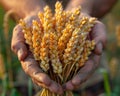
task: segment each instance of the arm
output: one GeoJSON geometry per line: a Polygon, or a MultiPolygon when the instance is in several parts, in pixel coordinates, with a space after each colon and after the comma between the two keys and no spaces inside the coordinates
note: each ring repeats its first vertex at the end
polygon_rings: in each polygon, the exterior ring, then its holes
{"type": "Polygon", "coordinates": [[[109,12],[116,3],[118,0],[94,0],[93,6],[92,10],[91,15],[92,16],[99,18],[101,18],[109,12]]]}
{"type": "Polygon", "coordinates": [[[82,8],[82,12],[89,14],[91,14],[92,10],[93,0],[70,0],[70,1],[67,6],[66,9],[67,10],[73,10],[79,6],[83,7],[82,8]]]}
{"type": "Polygon", "coordinates": [[[67,8],[65,9],[70,10],[79,6],[82,6],[82,12],[86,13],[90,15],[98,18],[102,18],[105,14],[109,12],[110,10],[118,0],[70,0],[70,2],[67,7],[67,8]]]}
{"type": "Polygon", "coordinates": [[[16,0],[0,0],[0,5],[2,5],[2,6],[6,11],[13,10],[15,14],[18,18],[24,18],[29,15],[35,13],[39,11],[42,11],[44,6],[45,6],[45,4],[43,0],[18,0],[20,1],[16,0]]]}

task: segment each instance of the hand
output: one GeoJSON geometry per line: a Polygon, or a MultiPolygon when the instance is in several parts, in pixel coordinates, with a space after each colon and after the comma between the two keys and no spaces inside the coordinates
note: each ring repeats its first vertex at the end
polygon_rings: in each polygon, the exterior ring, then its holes
{"type": "Polygon", "coordinates": [[[104,24],[103,25],[100,21],[96,21],[96,23],[92,30],[90,34],[91,39],[95,40],[96,44],[95,48],[93,52],[86,63],[85,64],[79,71],[77,75],[73,77],[70,81],[66,82],[63,86],[64,91],[67,90],[73,90],[77,88],[89,78],[99,65],[100,58],[103,51],[103,48],[105,48],[106,42],[106,32],[104,24]]]}
{"type": "MultiPolygon", "coordinates": [[[[20,60],[22,67],[26,74],[27,74],[32,78],[33,82],[40,86],[47,88],[51,91],[56,93],[61,94],[63,93],[62,88],[61,86],[49,78],[49,76],[43,72],[42,71],[37,63],[33,57],[30,51],[28,51],[28,49],[25,43],[24,35],[22,31],[22,29],[20,25],[17,25],[14,29],[13,31],[12,44],[11,46],[13,51],[17,54],[19,60],[20,60]]],[[[31,23],[33,19],[37,19],[37,17],[35,16],[30,16],[26,18],[25,17],[26,24],[29,26],[31,26],[32,23],[31,23]]]]}

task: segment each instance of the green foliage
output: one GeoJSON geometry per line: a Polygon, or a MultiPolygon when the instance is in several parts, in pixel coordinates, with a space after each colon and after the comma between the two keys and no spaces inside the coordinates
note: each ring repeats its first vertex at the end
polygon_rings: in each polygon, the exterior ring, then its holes
{"type": "Polygon", "coordinates": [[[15,25],[15,22],[14,22],[10,19],[8,23],[9,23],[9,28],[8,37],[7,41],[5,38],[5,34],[3,30],[3,19],[5,14],[3,13],[5,13],[2,8],[1,6],[0,9],[0,56],[1,54],[2,58],[0,58],[0,64],[4,64],[3,65],[5,69],[5,72],[2,74],[5,76],[1,77],[0,78],[0,92],[2,91],[2,93],[0,93],[0,95],[5,96],[8,94],[12,94],[9,96],[21,96],[18,90],[15,88],[14,83],[17,83],[16,78],[17,74],[18,75],[20,67],[20,63],[17,58],[17,56],[15,56],[11,50],[11,43],[12,31],[15,25]],[[4,62],[1,62],[2,61],[4,62]]]}
{"type": "Polygon", "coordinates": [[[14,88],[13,88],[11,92],[10,96],[21,96],[19,92],[14,88]]]}
{"type": "Polygon", "coordinates": [[[29,96],[32,96],[32,91],[33,87],[31,79],[29,79],[28,84],[28,92],[29,96]]]}

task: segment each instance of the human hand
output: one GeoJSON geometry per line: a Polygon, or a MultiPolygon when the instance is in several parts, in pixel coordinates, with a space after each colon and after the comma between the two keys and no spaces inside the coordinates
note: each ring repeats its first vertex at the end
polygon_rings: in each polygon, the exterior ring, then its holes
{"type": "MultiPolygon", "coordinates": [[[[62,94],[63,92],[62,87],[54,81],[50,79],[48,75],[43,72],[40,68],[38,63],[36,61],[31,53],[28,49],[28,47],[25,43],[24,35],[22,31],[22,27],[19,25],[18,25],[14,28],[13,33],[12,42],[11,47],[13,51],[17,54],[19,60],[20,60],[22,67],[26,74],[27,74],[32,78],[33,82],[39,86],[40,86],[44,87],[48,89],[52,92],[59,93],[57,94],[62,94]]],[[[37,16],[33,15],[31,16],[29,16],[26,18],[25,19],[27,26],[31,26],[33,18],[34,20],[38,20],[37,16]]]]}
{"type": "Polygon", "coordinates": [[[76,75],[70,80],[63,85],[63,87],[64,91],[69,90],[74,90],[80,87],[82,83],[83,83],[89,78],[99,65],[101,55],[103,51],[103,48],[105,48],[106,42],[106,32],[104,24],[99,21],[96,21],[96,23],[94,27],[93,26],[92,30],[89,35],[90,38],[95,41],[96,45],[94,50],[93,51],[93,52],[90,56],[88,60],[89,61],[86,61],[85,65],[81,68],[77,74],[78,75],[76,75]]]}

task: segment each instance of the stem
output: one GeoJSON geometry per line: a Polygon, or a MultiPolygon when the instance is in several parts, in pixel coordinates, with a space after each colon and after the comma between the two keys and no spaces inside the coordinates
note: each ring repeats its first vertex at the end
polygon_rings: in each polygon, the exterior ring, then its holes
{"type": "Polygon", "coordinates": [[[63,81],[63,78],[61,74],[58,74],[59,78],[60,76],[61,81],[63,81]]]}
{"type": "Polygon", "coordinates": [[[80,67],[76,67],[73,77],[74,76],[76,75],[79,68],[80,67]]]}
{"type": "Polygon", "coordinates": [[[103,73],[104,79],[104,85],[107,95],[107,96],[111,96],[111,91],[109,82],[108,77],[108,76],[107,72],[105,72],[103,73]]]}
{"type": "Polygon", "coordinates": [[[9,38],[9,33],[8,35],[9,31],[9,17],[10,17],[13,12],[14,14],[14,11],[12,10],[10,10],[5,14],[4,19],[3,26],[5,34],[4,35],[6,43],[5,45],[7,53],[7,57],[6,60],[7,58],[7,63],[9,68],[8,71],[9,71],[8,75],[10,83],[9,82],[11,88],[12,86],[13,88],[13,74],[12,67],[11,63],[12,65],[11,59],[11,55],[10,48],[8,40],[9,38]]]}
{"type": "Polygon", "coordinates": [[[74,66],[76,64],[76,62],[73,63],[72,66],[68,66],[68,69],[69,70],[67,76],[66,75],[65,82],[68,79],[68,76],[70,75],[70,72],[71,72],[74,66]],[[70,68],[70,69],[69,69],[70,68]]]}

